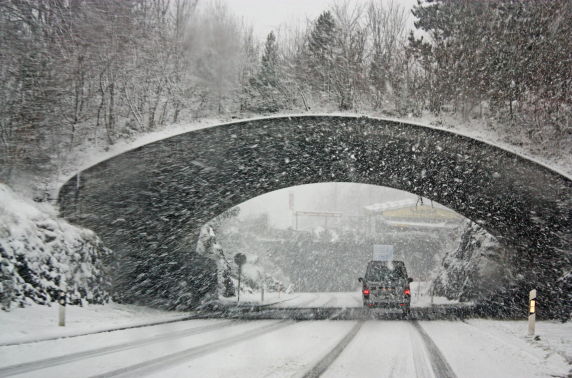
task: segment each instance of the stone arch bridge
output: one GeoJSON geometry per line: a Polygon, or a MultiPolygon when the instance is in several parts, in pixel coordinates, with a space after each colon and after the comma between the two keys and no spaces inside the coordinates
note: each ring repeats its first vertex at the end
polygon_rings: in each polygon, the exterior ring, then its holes
{"type": "MultiPolygon", "coordinates": [[[[495,236],[511,251],[511,258],[528,281],[544,280],[555,281],[570,264],[572,237],[572,181],[567,177],[519,155],[484,142],[443,130],[401,122],[366,117],[305,115],[275,117],[238,121],[184,133],[136,148],[86,169],[71,179],[60,189],[58,201],[62,215],[77,224],[94,230],[113,251],[126,258],[122,269],[126,281],[155,268],[139,261],[136,255],[142,253],[155,259],[169,259],[173,255],[189,253],[189,242],[184,248],[181,239],[196,238],[201,226],[226,210],[245,201],[268,192],[297,185],[327,182],[351,182],[391,187],[431,199],[478,223],[495,236]]],[[[142,284],[138,294],[160,297],[162,292],[142,284]]],[[[186,271],[173,269],[172,274],[200,274],[188,266],[186,271]]],[[[164,276],[168,271],[154,272],[164,276]]]]}

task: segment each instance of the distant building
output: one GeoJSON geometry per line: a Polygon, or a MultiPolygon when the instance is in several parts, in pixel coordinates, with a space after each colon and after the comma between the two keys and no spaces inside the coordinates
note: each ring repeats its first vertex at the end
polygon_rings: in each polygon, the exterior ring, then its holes
{"type": "Polygon", "coordinates": [[[426,204],[414,199],[406,199],[397,201],[390,201],[363,207],[362,212],[365,219],[366,227],[370,235],[391,231],[423,230],[432,229],[452,229],[457,227],[461,224],[463,217],[455,212],[442,205],[435,203],[426,204]]]}

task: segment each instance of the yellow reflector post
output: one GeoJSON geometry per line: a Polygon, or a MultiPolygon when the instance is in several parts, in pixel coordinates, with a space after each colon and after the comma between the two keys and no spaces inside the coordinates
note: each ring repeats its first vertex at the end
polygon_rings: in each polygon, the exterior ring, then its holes
{"type": "Polygon", "coordinates": [[[531,314],[535,313],[535,300],[531,300],[530,303],[530,312],[531,314]]]}
{"type": "Polygon", "coordinates": [[[529,331],[529,336],[534,336],[535,332],[535,320],[536,290],[531,290],[529,294],[529,304],[530,302],[529,311],[529,317],[528,321],[529,331]]]}

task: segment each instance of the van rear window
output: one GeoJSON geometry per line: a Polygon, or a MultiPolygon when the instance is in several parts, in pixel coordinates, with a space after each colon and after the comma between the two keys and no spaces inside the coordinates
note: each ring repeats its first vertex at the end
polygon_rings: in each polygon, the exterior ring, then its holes
{"type": "Polygon", "coordinates": [[[380,265],[373,265],[368,268],[365,279],[367,281],[379,281],[394,280],[398,279],[407,278],[405,276],[404,269],[400,266],[395,267],[395,269],[389,269],[388,267],[380,265]]]}

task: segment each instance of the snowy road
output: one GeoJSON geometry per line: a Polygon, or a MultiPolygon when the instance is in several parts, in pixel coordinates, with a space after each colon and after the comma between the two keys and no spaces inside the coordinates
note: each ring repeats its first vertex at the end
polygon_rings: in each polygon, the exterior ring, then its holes
{"type": "Polygon", "coordinates": [[[563,376],[567,373],[566,364],[545,352],[482,322],[474,324],[458,321],[355,320],[347,321],[324,320],[316,321],[270,320],[244,321],[217,319],[186,320],[185,321],[70,338],[0,347],[0,377],[7,377],[191,377],[446,377],[534,377],[563,376]]]}
{"type": "Polygon", "coordinates": [[[362,307],[361,292],[349,292],[347,293],[299,293],[287,295],[282,295],[281,299],[275,301],[277,302],[269,307],[273,308],[353,308],[362,307]]]}
{"type": "MultiPolygon", "coordinates": [[[[241,301],[237,304],[237,298],[222,298],[210,311],[217,311],[224,317],[230,317],[253,320],[258,319],[278,319],[289,318],[299,320],[354,320],[379,318],[392,319],[403,318],[402,311],[398,308],[380,309],[372,313],[367,309],[363,309],[361,290],[352,292],[300,293],[285,294],[269,293],[262,302],[260,294],[251,294],[241,295],[241,301]]],[[[411,303],[411,317],[418,320],[422,319],[427,320],[458,318],[469,311],[472,304],[449,301],[445,298],[435,297],[432,304],[430,295],[423,290],[415,290],[411,303]]],[[[411,286],[417,288],[415,281],[411,286]]]]}
{"type": "MultiPolygon", "coordinates": [[[[266,293],[265,301],[261,301],[260,294],[253,294],[245,293],[241,294],[241,303],[256,306],[267,306],[271,308],[362,308],[362,296],[360,290],[352,292],[305,293],[279,294],[275,292],[270,293],[266,293]]],[[[429,282],[413,282],[410,284],[412,295],[411,306],[415,308],[431,307],[431,297],[428,291],[430,284],[429,282]]],[[[446,305],[458,305],[458,301],[451,301],[441,297],[433,297],[433,304],[437,306],[446,305]]],[[[224,299],[223,303],[230,304],[237,304],[237,298],[233,297],[224,299]]]]}

